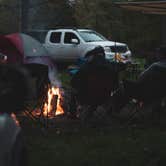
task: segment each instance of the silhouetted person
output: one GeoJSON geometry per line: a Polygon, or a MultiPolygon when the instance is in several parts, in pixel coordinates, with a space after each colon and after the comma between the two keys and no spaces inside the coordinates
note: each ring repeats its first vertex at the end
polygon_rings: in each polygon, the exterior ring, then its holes
{"type": "Polygon", "coordinates": [[[22,135],[20,127],[12,117],[11,114],[12,112],[16,113],[23,110],[24,104],[24,103],[28,94],[27,81],[27,75],[26,70],[25,72],[23,68],[16,66],[4,65],[0,65],[0,166],[21,166],[26,165],[24,153],[24,147],[22,135]]]}
{"type": "Polygon", "coordinates": [[[76,90],[77,94],[77,100],[84,104],[95,105],[99,105],[104,103],[108,100],[111,95],[112,91],[113,91],[118,88],[119,81],[118,78],[118,74],[120,71],[124,69],[124,64],[113,62],[109,62],[109,61],[105,59],[105,55],[104,50],[102,47],[98,46],[88,53],[87,57],[87,61],[82,65],[78,71],[73,77],[71,83],[72,87],[76,90]]]}
{"type": "Polygon", "coordinates": [[[133,92],[136,98],[137,98],[144,101],[145,102],[152,102],[158,99],[160,99],[166,95],[166,56],[166,47],[160,47],[159,50],[158,61],[149,66],[145,71],[141,73],[138,79],[135,83],[135,87],[136,86],[133,90],[133,92]]]}

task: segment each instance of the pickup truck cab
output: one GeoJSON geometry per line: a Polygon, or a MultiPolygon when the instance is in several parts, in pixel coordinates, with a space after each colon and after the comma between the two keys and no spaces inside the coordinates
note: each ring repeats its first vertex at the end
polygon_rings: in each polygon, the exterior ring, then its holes
{"type": "Polygon", "coordinates": [[[105,58],[111,61],[114,60],[115,54],[117,53],[121,55],[122,57],[126,58],[130,58],[131,56],[131,52],[128,47],[127,44],[113,41],[110,41],[100,34],[92,30],[88,29],[74,29],[70,28],[72,29],[63,29],[49,30],[46,36],[44,45],[46,49],[47,49],[53,60],[57,62],[73,62],[77,60],[79,58],[86,57],[88,52],[95,48],[96,46],[100,46],[104,48],[105,54],[105,58]]]}

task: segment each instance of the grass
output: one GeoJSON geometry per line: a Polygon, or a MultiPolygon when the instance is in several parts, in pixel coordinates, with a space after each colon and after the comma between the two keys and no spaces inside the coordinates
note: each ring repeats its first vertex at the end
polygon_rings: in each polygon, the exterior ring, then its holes
{"type": "Polygon", "coordinates": [[[111,165],[114,166],[153,166],[161,165],[165,166],[166,162],[166,146],[165,142],[166,138],[166,131],[155,127],[149,128],[136,128],[106,127],[99,127],[95,128],[89,127],[85,127],[71,126],[71,129],[68,125],[68,129],[57,128],[51,129],[45,132],[45,134],[36,128],[24,130],[29,157],[29,165],[34,166],[38,165],[43,166],[59,165],[64,166],[92,166],[90,165],[99,166],[111,165]]]}

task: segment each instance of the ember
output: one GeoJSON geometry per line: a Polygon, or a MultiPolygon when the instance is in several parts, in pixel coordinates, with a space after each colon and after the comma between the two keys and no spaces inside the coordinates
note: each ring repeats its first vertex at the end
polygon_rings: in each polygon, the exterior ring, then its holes
{"type": "Polygon", "coordinates": [[[16,115],[13,113],[11,115],[12,118],[15,122],[17,126],[20,126],[20,124],[18,120],[17,119],[16,115]]]}
{"type": "Polygon", "coordinates": [[[62,94],[61,96],[60,88],[54,87],[50,87],[48,91],[47,101],[46,101],[44,105],[43,112],[44,116],[54,116],[64,114],[64,111],[62,107],[61,108],[61,103],[60,103],[62,99],[62,94]]]}

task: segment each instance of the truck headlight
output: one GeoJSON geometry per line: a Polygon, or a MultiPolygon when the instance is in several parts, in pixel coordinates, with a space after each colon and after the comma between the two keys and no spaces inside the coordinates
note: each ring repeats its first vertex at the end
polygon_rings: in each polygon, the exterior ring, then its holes
{"type": "Polygon", "coordinates": [[[111,48],[109,46],[105,46],[104,49],[105,52],[111,52],[111,48]]]}

